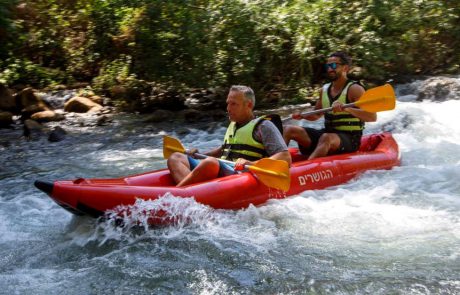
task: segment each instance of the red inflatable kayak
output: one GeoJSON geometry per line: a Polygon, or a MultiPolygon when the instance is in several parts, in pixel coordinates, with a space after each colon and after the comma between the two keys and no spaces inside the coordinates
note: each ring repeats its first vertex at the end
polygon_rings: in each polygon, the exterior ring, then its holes
{"type": "Polygon", "coordinates": [[[184,187],[176,188],[167,169],[159,170],[136,175],[112,179],[91,179],[81,178],[74,180],[55,181],[54,183],[39,180],[35,181],[35,186],[48,194],[55,202],[71,212],[78,215],[102,216],[105,211],[115,208],[120,205],[131,205],[135,203],[136,199],[155,200],[169,193],[177,197],[187,198],[192,197],[198,202],[217,209],[240,209],[245,208],[252,204],[257,206],[264,203],[273,198],[284,198],[291,195],[295,195],[307,190],[321,189],[341,184],[346,182],[367,170],[380,169],[388,169],[400,164],[400,157],[398,145],[390,133],[383,133],[363,136],[360,150],[354,153],[330,156],[307,161],[295,148],[289,148],[293,159],[293,164],[290,170],[291,185],[289,191],[285,192],[270,188],[261,183],[250,171],[184,187]]]}

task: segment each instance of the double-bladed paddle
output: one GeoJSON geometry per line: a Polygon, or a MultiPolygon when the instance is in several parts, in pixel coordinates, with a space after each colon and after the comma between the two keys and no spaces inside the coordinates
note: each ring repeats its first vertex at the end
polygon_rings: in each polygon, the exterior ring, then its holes
{"type": "MultiPolygon", "coordinates": [[[[370,112],[377,112],[391,110],[395,109],[396,99],[393,87],[389,84],[385,84],[368,90],[355,102],[342,105],[343,108],[356,106],[363,110],[370,112]]],[[[302,113],[301,114],[302,116],[306,116],[328,112],[334,108],[330,107],[302,113]]]]}
{"type": "MultiPolygon", "coordinates": [[[[245,165],[245,168],[254,173],[263,184],[269,187],[279,189],[284,191],[288,191],[290,186],[290,173],[288,164],[286,161],[270,159],[271,158],[264,158],[251,165],[245,165]]],[[[186,150],[178,139],[165,135],[163,139],[163,156],[167,159],[175,152],[186,153],[186,150]]],[[[194,154],[202,159],[210,156],[197,153],[194,154]]],[[[221,159],[217,160],[233,165],[235,164],[234,162],[221,159]]]]}

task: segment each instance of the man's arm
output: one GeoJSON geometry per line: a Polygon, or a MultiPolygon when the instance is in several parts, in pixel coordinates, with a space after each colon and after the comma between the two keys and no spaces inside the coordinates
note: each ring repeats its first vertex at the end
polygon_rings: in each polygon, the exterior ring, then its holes
{"type": "MultiPolygon", "coordinates": [[[[272,122],[268,120],[263,120],[257,127],[255,131],[255,139],[263,143],[264,147],[268,154],[270,159],[281,160],[286,161],[290,168],[292,161],[292,159],[285,142],[280,132],[276,126],[272,122]]],[[[244,165],[253,165],[257,161],[250,161],[243,158],[239,158],[236,162],[235,166],[235,170],[241,170],[244,165]]]]}
{"type": "MultiPolygon", "coordinates": [[[[222,146],[219,147],[214,149],[210,151],[203,153],[205,155],[213,157],[220,158],[222,154],[222,146]]],[[[190,156],[194,157],[194,154],[199,153],[199,151],[197,148],[193,148],[189,150],[188,149],[187,154],[190,156]]]]}
{"type": "MultiPolygon", "coordinates": [[[[336,100],[332,105],[334,112],[338,112],[342,111],[347,112],[365,122],[375,122],[377,119],[377,114],[373,112],[369,112],[362,110],[358,108],[351,107],[347,108],[342,108],[342,104],[336,100]]],[[[360,97],[364,94],[365,90],[361,85],[357,84],[352,84],[348,92],[348,98],[350,102],[354,102],[358,101],[360,97]]]]}
{"type": "Polygon", "coordinates": [[[275,125],[271,121],[265,120],[257,126],[256,135],[256,139],[262,142],[268,154],[271,159],[280,160],[286,161],[290,167],[292,159],[285,142],[281,134],[275,125]]]}
{"type": "Polygon", "coordinates": [[[214,157],[219,158],[222,156],[222,146],[221,146],[219,147],[218,147],[212,150],[205,153],[206,155],[214,157]]]}
{"type": "Polygon", "coordinates": [[[283,151],[278,153],[277,153],[269,157],[271,159],[278,160],[282,160],[287,162],[289,166],[290,167],[292,163],[292,159],[290,154],[289,151],[283,151]]]}

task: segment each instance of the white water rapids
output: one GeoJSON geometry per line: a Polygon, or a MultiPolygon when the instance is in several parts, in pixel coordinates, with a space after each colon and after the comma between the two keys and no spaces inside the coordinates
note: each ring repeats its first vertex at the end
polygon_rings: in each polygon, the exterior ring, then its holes
{"type": "Polygon", "coordinates": [[[134,227],[117,228],[111,221],[97,223],[95,219],[74,217],[32,186],[35,179],[72,179],[78,177],[117,177],[165,167],[161,147],[161,135],[166,133],[179,137],[186,147],[198,147],[202,151],[220,144],[225,128],[221,127],[207,131],[194,129],[187,136],[145,125],[137,116],[120,115],[111,126],[83,128],[68,126],[69,137],[58,143],[49,143],[45,139],[29,143],[20,137],[20,130],[0,130],[0,246],[0,294],[460,294],[460,126],[458,122],[460,107],[460,93],[451,93],[441,101],[416,101],[417,89],[424,81],[398,86],[398,101],[396,110],[379,113],[378,122],[367,124],[366,133],[391,131],[401,148],[402,166],[386,171],[371,171],[346,184],[322,190],[310,191],[282,200],[273,200],[263,206],[237,211],[214,210],[193,201],[167,196],[161,200],[136,203],[141,221],[143,209],[158,209],[167,204],[171,214],[185,216],[183,223],[163,228],[134,227]]]}

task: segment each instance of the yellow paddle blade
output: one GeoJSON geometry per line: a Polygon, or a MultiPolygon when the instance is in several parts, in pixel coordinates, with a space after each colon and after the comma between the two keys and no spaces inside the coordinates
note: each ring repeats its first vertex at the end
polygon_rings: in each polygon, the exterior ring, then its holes
{"type": "Polygon", "coordinates": [[[385,84],[385,85],[373,88],[368,90],[360,97],[358,101],[354,103],[356,107],[357,105],[361,109],[370,112],[377,112],[391,110],[395,109],[396,99],[393,87],[389,84],[385,84]]]}
{"type": "Polygon", "coordinates": [[[163,138],[163,155],[165,159],[168,159],[171,155],[172,153],[176,152],[185,153],[186,151],[185,149],[179,140],[175,138],[165,135],[163,138]]]}
{"type": "Polygon", "coordinates": [[[263,184],[267,186],[285,191],[288,191],[290,187],[290,172],[288,164],[286,161],[263,158],[255,163],[255,164],[250,166],[246,166],[250,171],[254,173],[263,184]]]}

